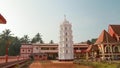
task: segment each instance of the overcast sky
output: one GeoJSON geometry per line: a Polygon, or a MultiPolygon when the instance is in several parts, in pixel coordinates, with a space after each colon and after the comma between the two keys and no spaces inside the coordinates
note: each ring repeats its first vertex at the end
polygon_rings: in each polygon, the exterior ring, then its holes
{"type": "Polygon", "coordinates": [[[0,12],[6,19],[7,20],[7,24],[3,25],[4,24],[0,24],[0,34],[3,30],[8,29],[10,29],[14,35],[14,36],[18,36],[21,37],[25,35],[27,35],[31,38],[39,32],[40,34],[41,32],[42,37],[45,42],[49,42],[51,40],[58,43],[59,41],[59,25],[63,22],[64,18],[64,13],[66,16],[68,21],[72,24],[73,36],[74,39],[72,40],[75,42],[80,42],[85,41],[92,38],[97,38],[100,34],[103,29],[108,29],[108,25],[111,24],[120,24],[120,0],[0,0],[0,12]]]}

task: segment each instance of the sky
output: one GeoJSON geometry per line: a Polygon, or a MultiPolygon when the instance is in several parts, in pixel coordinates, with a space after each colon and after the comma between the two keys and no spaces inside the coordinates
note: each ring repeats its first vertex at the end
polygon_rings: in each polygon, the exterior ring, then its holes
{"type": "Polygon", "coordinates": [[[111,24],[120,24],[120,0],[0,0],[0,13],[4,16],[7,21],[7,24],[0,24],[0,33],[2,33],[2,31],[6,29],[10,29],[12,31],[11,33],[15,35],[13,36],[24,37],[22,36],[27,35],[31,38],[35,36],[38,32],[41,33],[42,37],[44,42],[48,43],[51,39],[52,40],[57,43],[59,42],[59,35],[60,25],[63,21],[64,20],[64,16],[65,14],[67,19],[72,25],[73,36],[73,40],[76,44],[77,43],[92,39],[93,38],[98,38],[103,29],[108,30],[108,25],[111,24]]]}

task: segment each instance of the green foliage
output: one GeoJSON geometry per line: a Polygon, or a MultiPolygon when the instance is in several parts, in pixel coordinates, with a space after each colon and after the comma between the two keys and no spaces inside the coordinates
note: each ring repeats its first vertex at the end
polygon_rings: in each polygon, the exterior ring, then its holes
{"type": "Polygon", "coordinates": [[[21,43],[25,43],[26,44],[30,42],[29,36],[27,35],[25,35],[20,39],[21,43]]]}
{"type": "Polygon", "coordinates": [[[92,38],[91,41],[92,45],[93,44],[96,42],[97,38],[92,38]]]}
{"type": "Polygon", "coordinates": [[[31,42],[32,43],[37,43],[35,42],[44,43],[42,39],[42,35],[39,33],[38,32],[35,36],[35,38],[34,36],[31,42]]]}
{"type": "Polygon", "coordinates": [[[50,44],[53,44],[54,43],[53,40],[50,40],[50,44]]]}
{"type": "MultiPolygon", "coordinates": [[[[11,30],[7,29],[5,30],[1,33],[0,34],[0,56],[4,56],[6,53],[6,48],[8,48],[8,55],[13,56],[20,55],[20,51],[21,43],[25,43],[26,44],[30,43],[30,40],[28,35],[24,35],[22,38],[18,38],[16,35],[16,37],[12,35],[14,34],[11,34],[11,30]]],[[[38,32],[32,40],[32,42],[37,42],[44,43],[41,37],[42,35],[39,33],[38,32]]]]}
{"type": "Polygon", "coordinates": [[[0,36],[0,56],[4,56],[6,53],[6,48],[8,48],[8,55],[13,55],[11,56],[15,55],[19,55],[20,51],[20,47],[21,45],[20,40],[16,37],[11,36],[14,35],[10,33],[12,32],[8,29],[7,29],[1,33],[0,36]]]}
{"type": "Polygon", "coordinates": [[[77,64],[83,65],[90,66],[94,68],[119,68],[120,66],[120,64],[116,63],[112,63],[104,62],[92,62],[88,61],[90,62],[82,61],[75,60],[74,63],[77,64]]]}
{"type": "Polygon", "coordinates": [[[87,40],[87,44],[89,44],[89,45],[93,43],[89,40],[87,40]]]}

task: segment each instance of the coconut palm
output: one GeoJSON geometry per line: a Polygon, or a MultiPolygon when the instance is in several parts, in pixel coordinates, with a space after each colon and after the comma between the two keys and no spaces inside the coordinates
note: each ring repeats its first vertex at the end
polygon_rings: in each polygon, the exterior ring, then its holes
{"type": "Polygon", "coordinates": [[[29,43],[30,40],[28,35],[24,35],[20,40],[21,40],[21,43],[25,43],[25,44],[29,43]]]}
{"type": "Polygon", "coordinates": [[[34,43],[39,42],[40,43],[44,43],[41,37],[42,35],[39,33],[37,33],[34,38],[33,38],[31,42],[34,43]]]}
{"type": "Polygon", "coordinates": [[[7,29],[4,31],[3,32],[0,36],[1,40],[4,40],[5,42],[6,48],[5,46],[6,52],[5,50],[6,54],[5,52],[6,56],[6,62],[8,62],[8,50],[9,46],[11,43],[12,36],[10,35],[12,35],[10,30],[8,29],[7,29]]]}

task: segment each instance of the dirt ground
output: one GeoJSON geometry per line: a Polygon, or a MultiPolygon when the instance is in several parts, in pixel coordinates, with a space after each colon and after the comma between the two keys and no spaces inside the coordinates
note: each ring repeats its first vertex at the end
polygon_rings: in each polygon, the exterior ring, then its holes
{"type": "Polygon", "coordinates": [[[73,64],[72,62],[61,62],[57,61],[59,62],[47,61],[48,62],[44,61],[46,62],[35,61],[28,67],[31,68],[91,68],[87,66],[73,64]]]}

